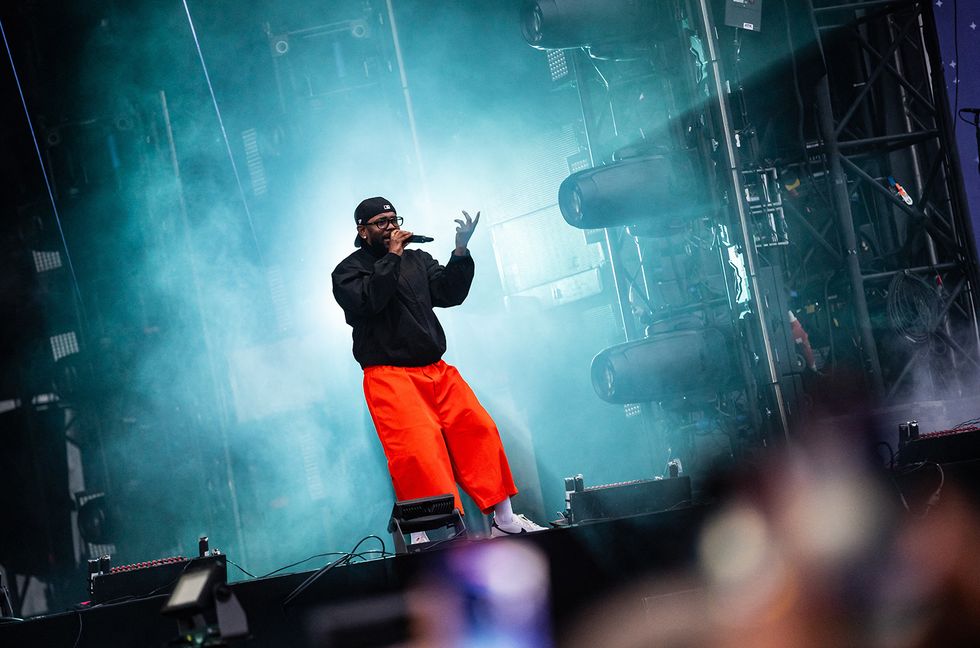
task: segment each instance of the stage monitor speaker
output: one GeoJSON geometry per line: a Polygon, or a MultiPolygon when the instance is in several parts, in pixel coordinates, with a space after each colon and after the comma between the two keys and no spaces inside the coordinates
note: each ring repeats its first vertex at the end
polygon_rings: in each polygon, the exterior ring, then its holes
{"type": "Polygon", "coordinates": [[[687,475],[673,478],[642,480],[590,487],[569,493],[571,513],[571,522],[577,524],[601,520],[662,511],[691,503],[691,480],[687,475]]]}
{"type": "Polygon", "coordinates": [[[75,561],[71,522],[73,504],[69,490],[66,437],[64,424],[65,412],[61,407],[54,406],[43,408],[20,407],[0,414],[0,529],[0,561],[9,572],[43,577],[73,569],[75,561]]]}

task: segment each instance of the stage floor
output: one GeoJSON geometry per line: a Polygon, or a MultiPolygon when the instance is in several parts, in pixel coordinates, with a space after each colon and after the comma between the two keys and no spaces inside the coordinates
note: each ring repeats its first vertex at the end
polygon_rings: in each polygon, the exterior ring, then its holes
{"type": "MultiPolygon", "coordinates": [[[[489,547],[518,546],[540,556],[547,567],[547,593],[544,624],[559,638],[583,611],[607,595],[646,576],[680,571],[690,566],[695,558],[697,539],[708,510],[701,506],[628,517],[513,537],[488,540],[460,541],[433,546],[432,550],[342,565],[326,572],[285,608],[283,602],[313,571],[237,582],[230,586],[247,616],[251,636],[240,645],[266,647],[342,645],[382,646],[405,630],[406,602],[412,591],[438,580],[452,555],[489,547]],[[328,644],[325,634],[343,639],[328,644]]],[[[0,626],[0,646],[54,646],[102,648],[120,646],[165,646],[179,634],[176,621],[159,613],[168,598],[163,595],[53,614],[0,626]]]]}

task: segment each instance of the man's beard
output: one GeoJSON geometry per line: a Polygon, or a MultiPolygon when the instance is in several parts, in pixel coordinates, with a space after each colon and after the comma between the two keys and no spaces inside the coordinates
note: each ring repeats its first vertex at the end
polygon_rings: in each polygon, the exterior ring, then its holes
{"type": "Polygon", "coordinates": [[[378,257],[384,256],[388,251],[388,247],[384,239],[380,239],[374,242],[367,240],[365,241],[362,247],[366,248],[369,252],[378,257]]]}

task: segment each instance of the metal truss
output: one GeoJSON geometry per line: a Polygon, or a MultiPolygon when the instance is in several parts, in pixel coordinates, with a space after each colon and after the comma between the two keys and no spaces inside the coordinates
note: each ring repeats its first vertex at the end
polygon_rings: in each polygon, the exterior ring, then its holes
{"type": "Polygon", "coordinates": [[[813,0],[811,10],[828,71],[817,90],[818,121],[829,193],[835,211],[838,245],[828,239],[829,223],[819,230],[795,209],[786,210],[791,219],[802,224],[810,237],[846,270],[855,325],[868,385],[878,395],[890,399],[909,394],[941,398],[971,389],[962,379],[980,370],[980,345],[975,288],[978,284],[977,261],[946,94],[931,3],[922,0],[872,1],[813,0]]]}
{"type": "MultiPolygon", "coordinates": [[[[598,60],[582,50],[568,52],[566,65],[571,71],[582,108],[583,137],[591,166],[615,160],[624,154],[643,155],[642,145],[614,150],[625,134],[638,131],[629,119],[637,117],[629,102],[645,96],[644,104],[653,104],[642,125],[654,124],[653,131],[644,133],[643,141],[678,150],[697,150],[704,186],[718,210],[704,215],[713,233],[704,268],[715,267],[716,297],[728,290],[728,298],[703,297],[693,303],[684,303],[685,290],[656,306],[658,319],[697,312],[707,321],[730,319],[737,351],[747,413],[759,438],[778,439],[788,434],[792,407],[786,400],[780,357],[774,348],[773,332],[766,322],[770,309],[762,303],[756,248],[785,245],[785,213],[777,190],[775,171],[743,159],[732,114],[714,18],[706,2],[680,0],[673,11],[689,20],[672,42],[652,43],[646,56],[618,61],[598,60]],[[728,267],[736,268],[732,277],[728,267]]],[[[643,249],[649,238],[666,235],[631,228],[624,232],[617,228],[602,231],[612,281],[627,340],[641,339],[646,333],[629,306],[631,290],[643,295],[647,308],[654,302],[643,249]],[[632,265],[637,267],[636,273],[626,270],[632,265]]],[[[684,278],[675,271],[666,281],[684,285],[684,278]]]]}
{"type": "MultiPolygon", "coordinates": [[[[787,436],[826,389],[829,396],[844,383],[855,393],[854,370],[862,374],[867,392],[880,399],[941,399],[966,392],[980,367],[980,337],[974,288],[978,284],[977,263],[948,110],[930,2],[911,0],[813,0],[795,15],[786,2],[783,27],[799,108],[799,154],[785,146],[758,147],[753,119],[792,126],[786,111],[768,110],[754,95],[751,110],[743,98],[763,85],[758,77],[743,91],[739,69],[740,33],[723,29],[708,0],[679,0],[677,14],[686,16],[685,37],[691,36],[689,60],[680,61],[674,49],[668,66],[660,65],[656,45],[642,63],[598,60],[584,51],[570,51],[565,62],[580,96],[586,149],[593,166],[618,159],[614,144],[630,131],[628,99],[642,93],[619,91],[623,87],[640,87],[645,97],[657,97],[664,110],[645,116],[653,124],[660,113],[669,118],[643,140],[700,152],[706,188],[720,208],[706,217],[720,234],[711,241],[721,255],[728,291],[727,305],[706,298],[691,307],[717,315],[729,307],[742,367],[745,409],[759,440],[774,441],[787,436]],[[827,329],[813,332],[823,361],[802,365],[789,313],[809,315],[808,325],[827,329]],[[808,302],[792,302],[789,294],[800,288],[808,302]],[[818,142],[806,135],[807,128],[819,130],[818,142]],[[795,40],[808,32],[812,43],[795,40]]],[[[630,284],[651,299],[640,248],[643,231],[627,229],[628,237],[607,229],[604,233],[612,277],[628,340],[644,334],[629,308],[630,284]],[[639,258],[639,273],[623,271],[639,258]],[[633,237],[637,250],[622,245],[633,237]]]]}

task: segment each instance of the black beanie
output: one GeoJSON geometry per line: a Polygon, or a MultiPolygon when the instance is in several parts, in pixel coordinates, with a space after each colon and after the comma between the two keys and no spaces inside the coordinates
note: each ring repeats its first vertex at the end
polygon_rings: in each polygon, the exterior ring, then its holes
{"type": "Polygon", "coordinates": [[[374,197],[363,200],[356,208],[354,213],[355,223],[359,225],[363,224],[371,218],[381,213],[390,212],[397,213],[391,202],[382,197],[374,197]]]}

